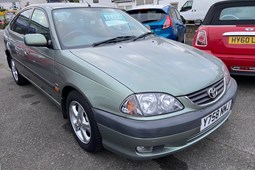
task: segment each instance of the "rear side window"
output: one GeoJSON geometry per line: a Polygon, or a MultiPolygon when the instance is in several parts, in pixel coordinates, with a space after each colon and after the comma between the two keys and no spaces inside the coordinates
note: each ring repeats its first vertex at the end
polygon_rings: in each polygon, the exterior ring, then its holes
{"type": "Polygon", "coordinates": [[[18,15],[16,19],[11,25],[11,30],[20,34],[26,35],[25,34],[27,33],[27,29],[29,21],[30,15],[31,17],[32,9],[29,10],[27,10],[22,12],[18,15]]]}
{"type": "Polygon", "coordinates": [[[178,19],[177,15],[173,7],[172,9],[171,7],[170,12],[170,16],[173,18],[178,19]]]}
{"type": "Polygon", "coordinates": [[[219,20],[255,20],[255,6],[243,6],[241,7],[232,7],[223,9],[220,14],[219,20]]]}
{"type": "Polygon", "coordinates": [[[246,25],[255,24],[255,1],[247,1],[243,2],[237,1],[221,1],[211,6],[203,22],[203,25],[246,25]]]}
{"type": "Polygon", "coordinates": [[[162,20],[166,15],[166,14],[163,10],[159,9],[138,9],[140,10],[136,10],[128,11],[128,12],[131,16],[142,23],[153,22],[162,20]]]}

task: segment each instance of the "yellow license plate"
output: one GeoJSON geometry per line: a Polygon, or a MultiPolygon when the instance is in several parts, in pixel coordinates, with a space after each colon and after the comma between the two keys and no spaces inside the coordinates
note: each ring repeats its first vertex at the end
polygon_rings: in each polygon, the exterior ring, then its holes
{"type": "Polygon", "coordinates": [[[255,37],[245,36],[232,36],[234,37],[229,37],[229,39],[228,43],[231,44],[255,44],[255,37]]]}

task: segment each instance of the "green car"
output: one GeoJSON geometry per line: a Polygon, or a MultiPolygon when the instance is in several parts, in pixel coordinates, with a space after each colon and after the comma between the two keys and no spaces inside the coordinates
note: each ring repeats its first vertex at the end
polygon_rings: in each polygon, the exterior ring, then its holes
{"type": "Polygon", "coordinates": [[[93,7],[89,5],[80,3],[51,3],[26,7],[14,18],[4,31],[4,38],[7,60],[15,82],[19,85],[24,85],[30,82],[38,88],[61,109],[64,117],[69,119],[74,136],[81,147],[89,152],[96,152],[104,148],[132,159],[143,160],[156,158],[171,154],[188,147],[204,138],[218,128],[227,120],[231,113],[237,89],[237,85],[234,79],[230,77],[228,70],[222,62],[215,57],[186,45],[156,36],[149,30],[122,10],[104,7],[93,7]]]}

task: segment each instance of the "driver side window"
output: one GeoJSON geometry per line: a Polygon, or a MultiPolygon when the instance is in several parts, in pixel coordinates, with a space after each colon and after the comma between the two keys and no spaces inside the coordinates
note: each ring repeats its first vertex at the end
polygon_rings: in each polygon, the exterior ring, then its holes
{"type": "Polygon", "coordinates": [[[35,9],[33,13],[29,27],[28,33],[29,32],[31,34],[35,34],[35,33],[44,35],[45,36],[47,40],[48,40],[52,39],[50,37],[50,31],[48,22],[46,14],[42,11],[37,9],[35,9]]]}

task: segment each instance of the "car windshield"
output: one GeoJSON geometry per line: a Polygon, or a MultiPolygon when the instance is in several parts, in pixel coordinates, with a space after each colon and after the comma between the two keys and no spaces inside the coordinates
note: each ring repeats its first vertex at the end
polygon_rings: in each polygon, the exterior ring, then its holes
{"type": "Polygon", "coordinates": [[[117,37],[118,41],[123,40],[121,41],[128,40],[128,37],[134,38],[143,34],[150,31],[140,23],[121,10],[108,8],[66,8],[64,9],[57,9],[53,11],[53,17],[55,26],[62,48],[68,49],[71,48],[82,48],[88,46],[92,46],[95,44],[104,42],[111,43],[116,41],[106,41],[117,37]],[[119,37],[125,37],[121,39],[119,37]]]}
{"type": "Polygon", "coordinates": [[[166,14],[163,10],[159,9],[140,9],[136,10],[132,10],[127,12],[134,18],[143,23],[153,22],[155,21],[159,21],[163,19],[166,15],[166,14]]]}

